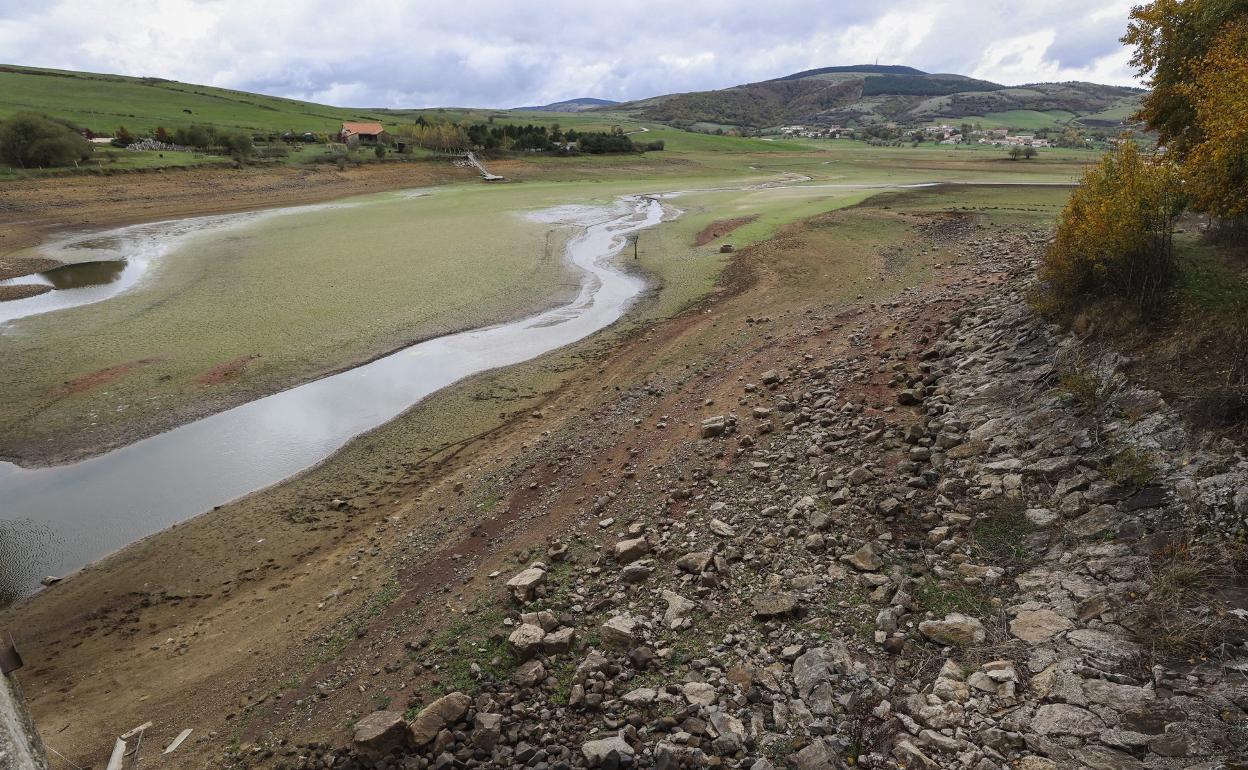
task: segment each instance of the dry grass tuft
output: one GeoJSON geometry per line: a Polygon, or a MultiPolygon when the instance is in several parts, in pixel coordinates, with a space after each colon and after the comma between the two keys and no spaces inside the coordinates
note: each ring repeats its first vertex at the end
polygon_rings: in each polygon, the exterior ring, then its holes
{"type": "Polygon", "coordinates": [[[1236,543],[1205,545],[1178,543],[1155,555],[1153,572],[1148,576],[1149,590],[1128,612],[1135,628],[1146,629],[1145,642],[1151,645],[1155,654],[1162,658],[1185,658],[1193,662],[1210,657],[1220,657],[1226,647],[1243,643],[1248,637],[1248,621],[1231,612],[1234,608],[1225,597],[1232,589],[1242,590],[1248,582],[1248,544],[1236,543]]]}

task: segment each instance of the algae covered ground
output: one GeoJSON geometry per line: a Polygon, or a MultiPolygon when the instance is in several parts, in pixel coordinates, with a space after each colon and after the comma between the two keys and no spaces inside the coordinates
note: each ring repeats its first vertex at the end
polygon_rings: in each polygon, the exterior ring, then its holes
{"type": "Polygon", "coordinates": [[[636,267],[649,275],[653,288],[639,310],[647,318],[668,317],[710,292],[728,256],[719,252],[725,242],[740,247],[765,240],[786,224],[920,183],[1003,183],[990,193],[955,184],[943,189],[941,206],[985,209],[1010,205],[1055,210],[1066,190],[1013,184],[1064,185],[1073,182],[1092,154],[1057,150],[1034,161],[1013,162],[996,153],[956,148],[877,148],[854,142],[787,142],[698,135],[655,126],[649,135],[664,140],[669,149],[640,156],[536,158],[508,164],[509,184],[455,183],[413,192],[383,193],[196,236],[158,261],[138,287],[106,302],[12,322],[0,337],[0,352],[6,362],[0,394],[0,455],[36,464],[90,454],[367,360],[423,338],[521,316],[570,296],[579,280],[560,260],[567,229],[538,224],[525,214],[559,205],[605,205],[624,194],[663,193],[682,215],[640,235],[636,267]],[[697,234],[715,222],[735,218],[750,220],[725,236],[696,247],[697,234]]]}

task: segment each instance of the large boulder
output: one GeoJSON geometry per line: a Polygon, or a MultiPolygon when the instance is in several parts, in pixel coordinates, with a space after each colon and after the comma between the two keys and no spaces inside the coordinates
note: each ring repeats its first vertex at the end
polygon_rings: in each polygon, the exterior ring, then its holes
{"type": "Polygon", "coordinates": [[[353,742],[357,751],[370,756],[379,756],[389,753],[391,749],[403,745],[407,738],[406,720],[401,712],[384,710],[374,712],[360,719],[354,728],[353,742]]]}
{"type": "Polygon", "coordinates": [[[412,746],[422,747],[432,742],[442,729],[460,720],[466,715],[472,700],[467,694],[460,692],[453,692],[436,700],[421,710],[407,727],[412,746]]]}

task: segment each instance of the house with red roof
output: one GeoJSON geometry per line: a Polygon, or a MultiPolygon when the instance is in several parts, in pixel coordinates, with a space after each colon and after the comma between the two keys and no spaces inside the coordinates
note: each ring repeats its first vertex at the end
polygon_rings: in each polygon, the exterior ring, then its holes
{"type": "Polygon", "coordinates": [[[343,122],[339,137],[340,141],[350,146],[357,146],[361,144],[372,145],[387,139],[386,131],[380,123],[370,122],[343,122]]]}

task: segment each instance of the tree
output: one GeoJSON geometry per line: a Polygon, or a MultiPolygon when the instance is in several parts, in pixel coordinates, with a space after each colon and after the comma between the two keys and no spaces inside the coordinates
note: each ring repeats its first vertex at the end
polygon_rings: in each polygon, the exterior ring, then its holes
{"type": "Polygon", "coordinates": [[[1194,125],[1198,130],[1187,145],[1184,160],[1184,170],[1193,208],[1216,217],[1221,227],[1232,234],[1244,230],[1248,216],[1248,17],[1225,25],[1204,57],[1193,65],[1194,77],[1178,89],[1191,106],[1194,125]]]}
{"type": "Polygon", "coordinates": [[[1123,140],[1115,151],[1106,154],[1099,164],[1089,167],[1060,216],[1053,241],[1043,259],[1039,274],[1051,298],[1061,307],[1072,308],[1085,297],[1108,296],[1129,300],[1142,310],[1154,309],[1161,303],[1177,272],[1171,246],[1174,221],[1182,209],[1182,201],[1177,193],[1178,167],[1166,158],[1147,158],[1133,140],[1123,140]]]}
{"type": "Polygon", "coordinates": [[[1058,145],[1064,147],[1080,147],[1085,146],[1085,142],[1076,128],[1067,126],[1063,131],[1060,137],[1057,141],[1058,145]]]}
{"type": "Polygon", "coordinates": [[[158,126],[154,132],[154,139],[159,142],[166,143],[170,142],[170,136],[168,131],[162,126],[158,126]]]}
{"type": "Polygon", "coordinates": [[[1017,160],[1023,156],[1023,148],[1018,145],[1012,145],[1007,152],[1011,160],[1017,160]]]}
{"type": "Polygon", "coordinates": [[[1030,159],[1035,158],[1038,154],[1038,150],[1034,147],[1029,145],[1023,148],[1023,157],[1026,159],[1030,159]]]}
{"type": "Polygon", "coordinates": [[[1148,78],[1151,89],[1145,97],[1138,117],[1159,133],[1160,141],[1183,157],[1188,148],[1201,140],[1201,130],[1196,121],[1196,109],[1189,89],[1184,86],[1193,75],[1192,67],[1204,60],[1225,24],[1248,15],[1248,0],[1154,0],[1132,10],[1130,26],[1121,41],[1136,48],[1131,61],[1141,76],[1148,78]]]}
{"type": "Polygon", "coordinates": [[[115,146],[122,147],[128,146],[136,141],[135,136],[122,124],[117,130],[111,143],[115,146]]]}
{"type": "Polygon", "coordinates": [[[23,168],[70,165],[89,157],[93,149],[90,143],[68,125],[34,113],[19,113],[0,123],[0,158],[9,164],[23,168]]]}
{"type": "Polygon", "coordinates": [[[386,149],[384,144],[378,143],[374,148],[374,153],[376,158],[380,159],[384,159],[386,155],[386,149]]]}

